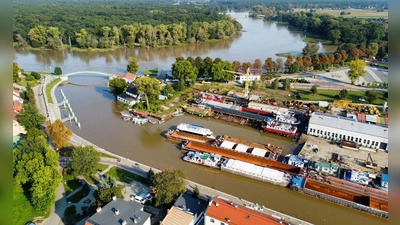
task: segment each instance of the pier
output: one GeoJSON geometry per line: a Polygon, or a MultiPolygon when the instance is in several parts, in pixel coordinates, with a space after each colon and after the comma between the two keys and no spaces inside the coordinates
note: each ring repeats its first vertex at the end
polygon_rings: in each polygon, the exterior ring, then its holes
{"type": "Polygon", "coordinates": [[[63,106],[67,110],[69,110],[69,113],[67,117],[61,119],[62,122],[67,122],[67,121],[71,122],[74,121],[80,129],[81,127],[80,122],[78,122],[77,118],[74,113],[71,106],[70,106],[69,102],[64,93],[61,88],[60,90],[63,100],[58,105],[58,107],[63,106]]]}

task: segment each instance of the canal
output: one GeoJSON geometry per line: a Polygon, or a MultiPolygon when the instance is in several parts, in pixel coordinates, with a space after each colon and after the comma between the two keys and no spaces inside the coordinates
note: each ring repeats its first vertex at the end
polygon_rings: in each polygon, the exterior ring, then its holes
{"type": "MultiPolygon", "coordinates": [[[[316,224],[386,224],[388,220],[384,220],[330,203],[322,201],[294,192],[288,189],[260,182],[228,173],[199,166],[185,162],[180,159],[181,155],[180,146],[165,139],[163,135],[165,131],[176,126],[182,122],[199,124],[211,129],[217,135],[224,134],[252,141],[272,144],[283,148],[283,154],[287,154],[293,151],[297,146],[290,139],[269,133],[261,133],[252,128],[212,119],[208,119],[187,115],[173,118],[162,125],[154,124],[137,125],[123,121],[119,113],[121,109],[114,101],[114,96],[107,92],[106,84],[108,79],[100,76],[96,77],[83,75],[69,77],[69,83],[56,88],[57,101],[61,101],[60,89],[63,90],[81,124],[81,130],[76,125],[67,123],[68,127],[76,134],[107,150],[122,156],[159,169],[174,167],[186,171],[189,179],[239,197],[316,224]]],[[[62,116],[66,117],[66,111],[61,110],[62,116]]]]}

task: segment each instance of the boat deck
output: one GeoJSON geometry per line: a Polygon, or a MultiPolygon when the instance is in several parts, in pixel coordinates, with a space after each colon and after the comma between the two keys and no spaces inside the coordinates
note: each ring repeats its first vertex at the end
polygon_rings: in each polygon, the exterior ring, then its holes
{"type": "Polygon", "coordinates": [[[206,137],[202,136],[179,131],[173,130],[169,130],[168,132],[167,130],[166,136],[168,139],[180,142],[185,141],[192,141],[204,143],[211,143],[215,140],[214,138],[206,137]]]}
{"type": "Polygon", "coordinates": [[[213,110],[209,107],[190,106],[189,106],[188,105],[186,106],[182,106],[183,109],[188,113],[197,115],[202,116],[213,116],[213,110]]]}
{"type": "Polygon", "coordinates": [[[294,174],[299,174],[301,169],[301,168],[294,166],[286,164],[273,160],[263,157],[258,156],[245,152],[241,152],[227,149],[213,145],[211,145],[204,143],[194,141],[190,141],[182,144],[182,149],[193,151],[208,152],[208,153],[217,154],[227,158],[234,159],[273,169],[275,169],[284,172],[288,172],[294,174]]]}
{"type": "Polygon", "coordinates": [[[261,149],[265,150],[270,153],[274,153],[267,158],[269,158],[277,160],[278,158],[281,154],[283,150],[282,149],[282,148],[268,144],[267,145],[263,144],[240,139],[228,136],[222,135],[218,140],[221,144],[223,141],[227,141],[232,142],[237,144],[241,144],[249,147],[247,152],[252,154],[252,150],[255,148],[261,149]]]}

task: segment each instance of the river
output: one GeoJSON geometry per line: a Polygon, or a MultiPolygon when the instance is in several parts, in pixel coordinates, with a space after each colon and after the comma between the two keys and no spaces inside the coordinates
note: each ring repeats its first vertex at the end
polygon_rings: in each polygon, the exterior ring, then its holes
{"type": "MultiPolygon", "coordinates": [[[[60,88],[64,91],[81,125],[81,130],[76,125],[67,123],[67,126],[80,136],[107,150],[150,166],[160,169],[171,167],[178,168],[186,171],[189,179],[273,209],[299,218],[315,224],[372,224],[387,224],[387,220],[382,219],[294,192],[288,189],[184,162],[181,158],[180,146],[167,140],[162,136],[166,130],[177,125],[182,122],[199,124],[211,129],[217,135],[225,134],[235,137],[257,142],[268,143],[282,147],[284,155],[293,151],[297,146],[289,139],[269,133],[261,133],[251,128],[211,119],[207,119],[194,116],[181,116],[168,121],[162,125],[145,124],[141,126],[121,121],[119,113],[120,108],[114,101],[114,97],[106,91],[107,78],[80,75],[69,78],[70,84],[59,86],[56,90],[57,101],[61,101],[60,88]]],[[[124,72],[127,58],[132,55],[138,56],[142,68],[155,66],[168,69],[177,56],[202,56],[219,57],[225,60],[253,61],[257,58],[265,59],[274,56],[276,52],[300,52],[305,45],[300,35],[290,31],[285,26],[279,26],[271,22],[248,18],[243,14],[234,15],[243,26],[246,31],[239,37],[225,40],[218,43],[205,43],[179,47],[156,49],[121,49],[109,52],[92,52],[20,51],[16,50],[14,59],[24,70],[37,71],[50,70],[56,66],[61,66],[64,73],[85,70],[119,73],[124,72]]],[[[66,112],[62,111],[64,117],[66,112]]]]}

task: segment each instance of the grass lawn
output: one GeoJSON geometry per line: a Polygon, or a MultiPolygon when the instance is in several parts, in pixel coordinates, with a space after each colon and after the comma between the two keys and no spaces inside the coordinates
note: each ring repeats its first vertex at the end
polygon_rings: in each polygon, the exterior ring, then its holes
{"type": "Polygon", "coordinates": [[[25,196],[24,191],[21,185],[15,185],[13,189],[13,224],[16,225],[25,225],[27,222],[32,221],[33,218],[41,216],[46,217],[50,216],[49,215],[50,210],[47,212],[39,212],[34,209],[30,203],[27,197],[25,196]]]}
{"type": "Polygon", "coordinates": [[[155,69],[145,70],[142,72],[145,76],[146,75],[153,77],[157,76],[158,72],[158,68],[153,68],[155,69]]]}
{"type": "Polygon", "coordinates": [[[100,172],[104,171],[103,170],[107,169],[109,165],[105,164],[98,164],[97,170],[100,172]]]}
{"type": "Polygon", "coordinates": [[[110,158],[119,159],[116,157],[102,152],[98,152],[100,158],[101,157],[106,157],[110,158]]]}
{"type": "Polygon", "coordinates": [[[76,178],[72,175],[68,175],[63,177],[64,183],[65,194],[67,195],[73,191],[78,188],[82,185],[77,178],[76,178]]]}
{"type": "Polygon", "coordinates": [[[146,178],[144,178],[140,176],[117,167],[114,167],[110,169],[106,174],[108,176],[114,177],[117,180],[126,183],[130,183],[135,180],[144,183],[146,183],[146,178]]]}
{"type": "Polygon", "coordinates": [[[94,175],[86,176],[85,174],[84,179],[85,177],[86,181],[92,184],[96,184],[95,185],[99,183],[99,179],[95,176],[94,175]]]}
{"type": "Polygon", "coordinates": [[[26,81],[24,77],[21,77],[21,81],[17,83],[22,86],[27,87],[28,82],[32,88],[33,87],[34,87],[39,84],[39,81],[38,80],[26,81]]]}
{"type": "Polygon", "coordinates": [[[67,202],[76,203],[78,203],[80,200],[88,195],[90,191],[90,188],[86,183],[81,190],[77,192],[73,195],[68,198],[67,197],[67,202]]]}
{"type": "MultiPolygon", "coordinates": [[[[333,97],[338,94],[340,90],[325,90],[319,89],[317,93],[318,94],[313,95],[310,91],[309,89],[298,89],[296,90],[300,93],[301,100],[312,101],[327,101],[332,102],[337,99],[333,97]]],[[[347,99],[352,101],[354,103],[366,103],[368,102],[363,102],[358,99],[362,98],[366,99],[365,92],[366,91],[356,91],[348,90],[349,95],[347,99]]],[[[373,104],[378,105],[383,105],[386,100],[387,102],[387,100],[383,98],[383,93],[381,92],[377,92],[379,93],[378,97],[373,103],[373,104]]]]}
{"type": "MultiPolygon", "coordinates": [[[[350,17],[367,18],[380,18],[380,17],[384,18],[388,18],[388,12],[387,10],[383,12],[376,12],[376,10],[343,10],[339,9],[335,10],[327,9],[323,9],[321,10],[316,10],[316,13],[321,14],[328,14],[334,16],[350,17]],[[343,11],[346,12],[350,12],[350,14],[343,15],[343,16],[339,14],[343,11]]],[[[295,9],[293,10],[301,12],[299,11],[309,12],[309,10],[307,9],[295,9]]]]}
{"type": "Polygon", "coordinates": [[[53,103],[53,100],[51,96],[51,91],[54,85],[58,83],[61,79],[59,78],[57,78],[50,83],[46,85],[46,95],[49,103],[53,103]]]}

